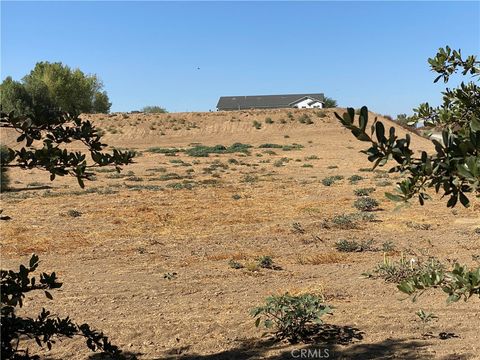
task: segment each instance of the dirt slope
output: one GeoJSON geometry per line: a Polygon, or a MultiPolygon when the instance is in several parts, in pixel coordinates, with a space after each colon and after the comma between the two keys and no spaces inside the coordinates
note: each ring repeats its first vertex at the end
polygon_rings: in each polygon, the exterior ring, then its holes
{"type": "MultiPolygon", "coordinates": [[[[402,298],[394,284],[362,277],[384,260],[383,245],[389,243],[388,257],[397,261],[400,257],[419,260],[432,256],[444,262],[457,260],[470,265],[477,264],[472,256],[480,254],[478,229],[480,204],[474,201],[472,208],[449,210],[437,196],[423,208],[416,204],[398,211],[384,196],[398,179],[383,172],[364,171],[371,165],[359,151],[366,147],[340,126],[331,109],[320,112],[309,110],[275,110],[151,115],[136,114],[85,115],[105,131],[105,142],[113,147],[133,149],[139,152],[136,163],[125,168],[122,176],[111,172],[98,172],[96,180],[81,191],[73,179],[66,178],[50,183],[47,174],[36,171],[12,171],[13,188],[22,190],[2,194],[2,208],[13,220],[1,223],[2,268],[16,266],[33,252],[40,254],[43,271],[56,270],[65,285],[47,305],[40,295],[27,300],[25,310],[32,314],[42,306],[104,330],[116,344],[143,359],[185,358],[190,359],[292,359],[291,351],[306,346],[330,350],[331,358],[478,359],[480,308],[478,300],[446,306],[444,296],[424,296],[416,304],[402,298]],[[325,320],[331,327],[329,341],[312,345],[271,344],[261,336],[248,313],[252,307],[262,304],[267,295],[287,292],[296,293],[309,291],[322,292],[335,308],[334,315],[325,320]],[[172,156],[148,151],[152,147],[190,148],[193,143],[208,145],[242,143],[252,145],[248,153],[212,154],[208,157],[192,157],[181,151],[172,156]],[[338,227],[332,219],[356,214],[354,189],[376,188],[371,195],[381,203],[373,221],[357,220],[338,227]],[[376,251],[347,253],[338,251],[335,244],[340,240],[371,241],[376,251]],[[269,255],[282,270],[256,269],[256,258],[269,255]],[[421,308],[436,314],[439,319],[423,324],[414,313],[421,308]],[[330,186],[322,185],[322,179],[335,175],[344,177],[330,186]],[[227,263],[232,259],[244,264],[244,269],[233,269],[227,263]],[[458,336],[447,340],[438,339],[441,332],[451,332],[458,336]],[[265,143],[288,146],[284,148],[258,148],[265,143]],[[362,176],[356,183],[347,179],[353,175],[362,176]],[[254,120],[262,124],[259,130],[253,124],[254,120]],[[176,273],[170,281],[163,276],[176,273]]],[[[87,359],[89,354],[79,341],[64,341],[47,354],[56,359],[87,359]]],[[[415,149],[430,149],[429,140],[412,135],[415,149]]],[[[3,132],[1,142],[14,143],[15,135],[3,132]]]]}

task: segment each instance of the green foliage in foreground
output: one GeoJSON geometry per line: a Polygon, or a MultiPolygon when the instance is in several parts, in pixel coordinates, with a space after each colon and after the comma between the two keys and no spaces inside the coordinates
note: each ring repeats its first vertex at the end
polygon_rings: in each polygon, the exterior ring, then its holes
{"type": "Polygon", "coordinates": [[[101,142],[101,136],[91,122],[65,112],[53,110],[49,108],[44,108],[34,114],[17,116],[14,112],[7,113],[1,112],[0,117],[0,128],[9,128],[15,130],[18,134],[17,143],[25,143],[19,150],[8,149],[8,158],[5,162],[2,156],[2,168],[17,167],[24,169],[32,169],[36,168],[48,171],[52,181],[57,176],[70,175],[76,177],[80,186],[84,188],[84,180],[92,180],[95,168],[112,165],[120,172],[120,165],[126,165],[133,162],[134,153],[130,151],[121,151],[114,149],[112,153],[102,152],[107,145],[101,142]],[[81,142],[88,150],[93,163],[88,163],[86,155],[81,152],[69,151],[64,147],[74,141],[81,142]],[[42,146],[37,145],[41,140],[42,146]],[[35,141],[37,146],[33,147],[35,141]]]}
{"type": "Polygon", "coordinates": [[[272,295],[266,299],[266,304],[252,309],[251,314],[256,319],[255,323],[258,328],[261,325],[268,329],[274,329],[276,337],[280,339],[286,339],[295,342],[300,340],[308,334],[309,328],[313,325],[318,325],[323,323],[321,317],[326,314],[331,314],[331,308],[325,304],[323,298],[314,294],[304,294],[295,296],[286,293],[282,295],[272,295]]]}
{"type": "Polygon", "coordinates": [[[471,297],[477,295],[480,299],[480,267],[470,270],[465,266],[456,263],[451,271],[444,271],[444,269],[432,269],[419,274],[404,280],[398,286],[399,290],[409,295],[414,295],[413,301],[427,289],[439,287],[448,295],[447,303],[455,302],[462,298],[466,301],[471,297]]]}
{"type": "Polygon", "coordinates": [[[36,319],[18,316],[16,310],[22,307],[24,298],[27,293],[38,290],[44,291],[47,298],[52,300],[53,298],[49,291],[60,288],[63,284],[58,282],[55,272],[50,274],[42,273],[39,278],[31,277],[31,273],[35,272],[39,264],[39,257],[33,254],[27,266],[21,265],[18,271],[8,270],[1,270],[1,358],[7,360],[18,360],[41,359],[36,355],[30,355],[29,349],[18,345],[28,338],[34,339],[40,347],[46,346],[50,350],[57,339],[80,336],[85,338],[87,347],[93,351],[101,350],[117,359],[121,358],[121,352],[117,346],[111,344],[108,338],[101,332],[91,329],[88,324],[78,325],[68,318],[55,317],[48,311],[43,308],[41,312],[36,319]]]}
{"type": "MultiPolygon", "coordinates": [[[[429,198],[426,192],[428,188],[434,188],[436,192],[449,197],[447,207],[454,207],[459,200],[464,207],[469,206],[469,193],[480,197],[480,88],[472,80],[468,84],[462,83],[459,88],[447,89],[443,94],[443,105],[434,109],[426,103],[419,106],[415,111],[412,122],[416,123],[422,121],[425,125],[442,129],[441,141],[431,138],[436,151],[432,154],[422,151],[418,157],[410,146],[411,138],[409,134],[400,139],[393,126],[387,132],[383,123],[375,119],[368,134],[367,127],[369,122],[367,106],[362,107],[359,113],[358,123],[355,119],[356,111],[351,107],[341,116],[335,113],[342,125],[349,129],[358,140],[370,143],[372,147],[363,151],[375,167],[384,165],[392,159],[397,164],[390,169],[391,173],[397,172],[406,175],[406,179],[398,183],[398,194],[385,194],[390,200],[406,202],[417,195],[421,205],[429,198]]],[[[460,51],[452,51],[448,46],[444,49],[440,49],[435,58],[429,59],[431,69],[439,74],[435,80],[443,79],[445,83],[449,81],[449,76],[461,69],[462,75],[470,74],[476,78],[480,73],[479,61],[472,55],[463,60],[460,51]]]]}

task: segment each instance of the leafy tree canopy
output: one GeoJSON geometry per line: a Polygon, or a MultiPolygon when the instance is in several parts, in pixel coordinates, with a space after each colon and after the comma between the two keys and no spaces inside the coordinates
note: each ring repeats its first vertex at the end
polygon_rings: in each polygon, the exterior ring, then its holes
{"type": "Polygon", "coordinates": [[[337,107],[337,101],[329,97],[325,97],[324,100],[324,108],[333,108],[337,107]]]}
{"type": "Polygon", "coordinates": [[[32,71],[19,82],[7,77],[0,86],[2,111],[7,112],[15,111],[16,115],[36,113],[41,108],[54,108],[71,114],[90,113],[108,113],[111,106],[107,94],[103,89],[103,84],[96,75],[86,75],[79,69],[73,69],[61,63],[39,62],[32,71]]]}

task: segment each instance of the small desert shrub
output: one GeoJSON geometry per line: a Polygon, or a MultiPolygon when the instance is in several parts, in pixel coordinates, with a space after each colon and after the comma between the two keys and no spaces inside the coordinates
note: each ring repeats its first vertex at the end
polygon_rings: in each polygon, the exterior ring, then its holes
{"type": "Polygon", "coordinates": [[[284,157],[285,158],[282,158],[278,160],[277,160],[272,164],[276,167],[280,167],[284,166],[284,164],[289,162],[289,159],[284,157]]]}
{"type": "Polygon", "coordinates": [[[314,123],[311,119],[309,115],[305,114],[303,114],[298,120],[300,123],[309,125],[314,123]]]}
{"type": "Polygon", "coordinates": [[[302,165],[302,167],[307,168],[313,168],[313,165],[311,164],[306,163],[302,165]]]}
{"type": "Polygon", "coordinates": [[[357,171],[364,172],[371,172],[374,170],[371,168],[361,168],[357,171]]]}
{"type": "Polygon", "coordinates": [[[265,305],[252,309],[251,314],[256,319],[255,324],[258,328],[261,324],[268,329],[274,329],[276,337],[280,339],[287,339],[293,342],[297,342],[306,336],[312,326],[322,324],[322,316],[331,313],[330,307],[325,304],[323,297],[313,294],[291,295],[286,293],[282,295],[273,295],[267,298],[265,305]]]}
{"type": "Polygon", "coordinates": [[[167,172],[167,169],[164,167],[160,167],[156,168],[150,168],[146,169],[146,171],[153,172],[158,172],[163,173],[167,172]]]}
{"type": "Polygon", "coordinates": [[[274,267],[274,262],[271,256],[262,256],[257,259],[258,261],[258,265],[260,268],[273,269],[274,267]]]}
{"type": "Polygon", "coordinates": [[[335,175],[334,176],[330,176],[325,178],[321,181],[324,186],[330,186],[334,184],[335,182],[343,179],[343,176],[335,175]]]}
{"type": "Polygon", "coordinates": [[[282,150],[284,151],[299,150],[305,147],[303,145],[294,143],[295,144],[290,145],[286,145],[282,146],[282,150]]]}
{"type": "Polygon", "coordinates": [[[275,122],[269,117],[268,116],[265,120],[265,123],[268,124],[272,124],[275,122]]]}
{"type": "Polygon", "coordinates": [[[341,241],[337,241],[335,245],[337,250],[341,252],[357,252],[372,251],[376,251],[376,250],[373,246],[373,240],[364,241],[360,242],[360,243],[354,240],[351,241],[347,240],[339,240],[341,241]]]}
{"type": "Polygon", "coordinates": [[[367,196],[371,194],[371,193],[375,191],[375,188],[358,188],[360,189],[355,189],[354,192],[355,195],[360,197],[361,196],[367,196]]]}
{"type": "Polygon", "coordinates": [[[352,175],[352,176],[348,178],[348,179],[351,184],[355,184],[359,181],[365,179],[361,176],[357,175],[352,175]]]}
{"type": "Polygon", "coordinates": [[[244,176],[241,181],[245,183],[253,183],[258,181],[258,177],[253,175],[248,174],[244,176]]]}
{"type": "Polygon", "coordinates": [[[183,149],[173,148],[154,147],[151,147],[144,151],[147,151],[145,152],[157,153],[161,153],[167,155],[176,155],[176,153],[184,151],[183,149]]]}
{"type": "Polygon", "coordinates": [[[429,230],[433,229],[432,224],[426,223],[418,223],[411,221],[407,221],[406,224],[407,227],[417,230],[429,230]]]}
{"type": "Polygon", "coordinates": [[[336,169],[339,167],[336,165],[331,165],[326,167],[328,168],[326,169],[336,169]]]}
{"type": "Polygon", "coordinates": [[[71,217],[79,217],[83,214],[81,212],[73,209],[67,211],[67,215],[71,217]]]}
{"type": "Polygon", "coordinates": [[[331,222],[335,227],[343,229],[353,229],[357,227],[356,219],[354,216],[346,214],[340,214],[342,215],[337,215],[332,218],[331,222]]]}
{"type": "Polygon", "coordinates": [[[237,200],[241,199],[241,195],[237,194],[233,194],[235,195],[232,195],[232,199],[237,200]]]}
{"type": "Polygon", "coordinates": [[[226,147],[222,145],[217,145],[210,147],[209,146],[197,145],[191,148],[186,150],[186,154],[193,157],[207,157],[211,154],[216,154],[239,153],[243,153],[249,155],[250,153],[249,149],[253,146],[251,145],[239,143],[235,143],[230,146],[226,147]]]}
{"type": "Polygon", "coordinates": [[[240,269],[244,267],[242,264],[233,259],[230,259],[228,263],[229,267],[233,268],[234,269],[240,269]]]}
{"type": "Polygon", "coordinates": [[[424,261],[418,261],[414,259],[407,260],[402,253],[402,255],[399,261],[395,261],[385,256],[383,262],[377,265],[372,272],[365,273],[364,275],[373,278],[381,278],[388,282],[393,282],[398,283],[404,280],[426,273],[433,271],[443,271],[445,267],[435,258],[430,258],[424,261]]]}
{"type": "Polygon", "coordinates": [[[307,160],[318,160],[319,158],[319,157],[315,155],[310,155],[312,156],[308,156],[303,159],[307,160]]]}
{"type": "Polygon", "coordinates": [[[252,123],[254,128],[255,127],[258,131],[258,129],[261,129],[262,125],[261,123],[256,120],[255,119],[252,123]]]}
{"type": "Polygon", "coordinates": [[[375,210],[378,206],[379,205],[378,201],[370,197],[362,197],[354,201],[354,207],[361,211],[371,211],[375,210]]]}
{"type": "Polygon", "coordinates": [[[258,147],[261,148],[281,148],[284,146],[279,144],[266,143],[264,144],[262,144],[258,147]]]}

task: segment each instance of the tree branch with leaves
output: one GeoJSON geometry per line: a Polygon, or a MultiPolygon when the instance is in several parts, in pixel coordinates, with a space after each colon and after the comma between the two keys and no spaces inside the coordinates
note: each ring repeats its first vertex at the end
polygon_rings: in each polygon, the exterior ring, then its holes
{"type": "MultiPolygon", "coordinates": [[[[383,123],[375,119],[368,132],[367,128],[369,120],[367,107],[362,107],[357,122],[355,118],[354,108],[349,108],[342,116],[335,114],[343,126],[350,130],[358,140],[370,143],[370,148],[363,151],[374,164],[373,168],[384,166],[391,160],[396,163],[388,172],[406,174],[406,179],[398,183],[397,194],[386,193],[388,199],[399,202],[406,202],[417,196],[421,205],[430,198],[426,191],[432,187],[436,192],[448,197],[447,206],[454,207],[459,201],[463,206],[468,207],[472,195],[480,197],[480,89],[473,80],[466,84],[462,82],[458,88],[446,90],[443,94],[443,102],[441,106],[434,108],[427,103],[420,105],[411,120],[412,126],[421,122],[428,126],[441,129],[442,141],[431,138],[435,149],[433,155],[423,151],[417,157],[411,147],[411,137],[408,133],[403,137],[399,137],[393,125],[387,132],[383,123]]],[[[428,60],[432,70],[439,74],[434,82],[443,79],[445,83],[449,81],[450,76],[460,70],[463,75],[471,74],[476,81],[480,73],[480,63],[473,55],[463,59],[460,51],[452,50],[448,47],[439,50],[436,57],[428,60]]]]}

